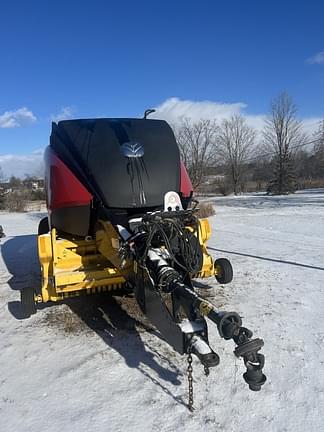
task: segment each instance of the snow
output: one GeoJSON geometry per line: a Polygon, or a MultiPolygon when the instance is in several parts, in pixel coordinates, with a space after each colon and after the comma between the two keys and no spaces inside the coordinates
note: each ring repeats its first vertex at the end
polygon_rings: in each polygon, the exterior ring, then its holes
{"type": "Polygon", "coordinates": [[[190,413],[186,407],[187,399],[186,359],[177,354],[152,331],[145,331],[119,307],[118,298],[107,305],[105,297],[87,297],[65,304],[44,306],[30,319],[22,319],[19,306],[19,290],[31,284],[38,284],[39,271],[36,251],[35,234],[41,214],[34,213],[20,214],[0,213],[0,223],[8,237],[1,239],[0,274],[0,429],[5,432],[110,431],[271,431],[316,432],[324,429],[324,190],[315,190],[282,197],[270,197],[259,195],[207,199],[215,205],[216,215],[210,219],[214,231],[208,244],[214,257],[228,257],[234,266],[234,280],[230,285],[220,286],[213,279],[201,280],[199,291],[220,309],[237,311],[242,317],[244,325],[253,330],[255,336],[264,338],[265,370],[268,380],[260,392],[251,392],[242,377],[244,366],[233,354],[234,342],[221,340],[213,323],[208,323],[210,344],[222,361],[206,378],[198,360],[194,358],[194,385],[195,413],[190,413]],[[65,316],[71,319],[72,331],[66,331],[65,316]]]}

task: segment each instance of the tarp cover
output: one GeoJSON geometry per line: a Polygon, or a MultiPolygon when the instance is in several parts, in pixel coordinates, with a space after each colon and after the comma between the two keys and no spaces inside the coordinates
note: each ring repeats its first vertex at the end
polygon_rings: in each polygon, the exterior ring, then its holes
{"type": "Polygon", "coordinates": [[[53,149],[82,182],[106,207],[117,208],[155,207],[163,204],[164,194],[171,190],[179,192],[180,180],[180,159],[179,150],[172,130],[166,122],[161,120],[135,119],[104,119],[72,120],[61,121],[57,124],[53,123],[50,144],[53,149]]]}

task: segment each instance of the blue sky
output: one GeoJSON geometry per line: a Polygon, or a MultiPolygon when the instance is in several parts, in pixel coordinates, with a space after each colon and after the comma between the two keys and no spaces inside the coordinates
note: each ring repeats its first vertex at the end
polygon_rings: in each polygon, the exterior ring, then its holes
{"type": "Polygon", "coordinates": [[[7,175],[22,161],[33,161],[48,141],[51,119],[75,117],[118,116],[140,116],[147,107],[160,107],[159,116],[171,120],[180,113],[198,118],[204,113],[218,117],[237,111],[247,116],[258,127],[260,118],[267,112],[270,100],[284,89],[292,95],[299,108],[301,118],[311,121],[324,117],[324,1],[211,1],[98,1],[43,1],[1,2],[0,18],[0,164],[7,175]]]}

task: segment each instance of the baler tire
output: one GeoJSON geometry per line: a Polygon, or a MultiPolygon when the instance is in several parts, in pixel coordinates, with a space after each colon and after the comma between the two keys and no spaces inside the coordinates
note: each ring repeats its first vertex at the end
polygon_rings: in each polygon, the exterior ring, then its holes
{"type": "Polygon", "coordinates": [[[49,226],[48,217],[43,217],[39,223],[38,228],[38,235],[47,234],[49,231],[49,226]]]}
{"type": "Polygon", "coordinates": [[[21,306],[25,317],[28,318],[32,315],[36,313],[37,310],[34,295],[34,291],[32,287],[28,287],[20,291],[21,301],[21,306]]]}
{"type": "Polygon", "coordinates": [[[217,281],[221,284],[227,284],[231,282],[233,278],[233,269],[231,264],[229,260],[225,258],[220,258],[216,260],[215,259],[214,267],[216,272],[215,277],[217,281]]]}

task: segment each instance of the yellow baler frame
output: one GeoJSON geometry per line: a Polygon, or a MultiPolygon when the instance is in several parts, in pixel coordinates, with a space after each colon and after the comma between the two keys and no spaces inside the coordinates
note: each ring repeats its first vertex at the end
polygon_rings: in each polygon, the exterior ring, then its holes
{"type": "Polygon", "coordinates": [[[91,294],[104,291],[109,291],[122,288],[126,282],[124,275],[116,268],[98,251],[96,241],[93,239],[72,240],[57,237],[56,229],[54,228],[47,234],[38,235],[38,252],[42,276],[41,293],[35,297],[37,302],[57,301],[82,294],[91,294]]]}
{"type": "MultiPolygon", "coordinates": [[[[59,301],[65,298],[77,296],[81,294],[92,294],[100,292],[109,291],[123,288],[126,283],[129,267],[122,271],[116,267],[102,254],[98,250],[99,245],[95,239],[66,239],[57,236],[56,228],[53,228],[49,233],[38,236],[38,252],[42,275],[41,292],[37,294],[35,300],[38,302],[59,301]]],[[[211,228],[208,219],[204,218],[199,220],[199,242],[202,248],[203,256],[203,262],[201,271],[191,276],[197,278],[203,278],[214,276],[217,271],[214,265],[213,258],[208,254],[206,243],[211,235],[211,228]]],[[[193,230],[189,226],[188,229],[193,230]]]]}
{"type": "Polygon", "coordinates": [[[201,270],[197,273],[191,276],[197,278],[205,278],[217,275],[216,274],[216,270],[212,256],[208,253],[207,246],[207,242],[211,235],[211,227],[208,218],[199,219],[198,232],[198,236],[199,242],[202,248],[203,256],[203,262],[201,270]]]}

